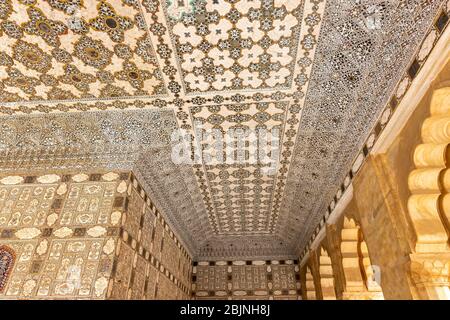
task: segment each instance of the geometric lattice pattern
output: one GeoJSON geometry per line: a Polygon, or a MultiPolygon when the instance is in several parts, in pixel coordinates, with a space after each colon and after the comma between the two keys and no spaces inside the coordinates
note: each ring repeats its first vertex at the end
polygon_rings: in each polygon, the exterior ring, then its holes
{"type": "Polygon", "coordinates": [[[160,95],[166,92],[159,67],[144,24],[140,7],[132,1],[119,6],[120,1],[17,1],[3,0],[0,14],[2,31],[0,40],[3,44],[1,54],[2,76],[1,96],[3,101],[56,100],[67,100],[89,98],[108,98],[122,96],[160,95]]]}
{"type": "MultiPolygon", "coordinates": [[[[302,16],[302,7],[304,3],[300,1],[264,1],[260,4],[253,1],[194,1],[195,5],[194,14],[183,15],[179,21],[169,19],[169,26],[175,45],[178,63],[182,73],[184,85],[187,93],[230,90],[256,89],[289,89],[292,83],[302,16]]],[[[320,19],[316,14],[309,19],[320,19]]]]}

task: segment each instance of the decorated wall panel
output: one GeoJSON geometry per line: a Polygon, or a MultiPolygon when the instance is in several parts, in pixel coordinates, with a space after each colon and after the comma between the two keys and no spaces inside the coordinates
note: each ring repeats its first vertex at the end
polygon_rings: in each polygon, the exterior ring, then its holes
{"type": "Polygon", "coordinates": [[[6,250],[14,256],[14,262],[6,267],[2,265],[0,287],[0,299],[104,299],[113,264],[114,252],[120,228],[120,221],[123,210],[123,201],[127,188],[128,174],[110,173],[101,174],[67,174],[63,175],[51,174],[36,176],[14,176],[0,177],[0,251],[6,250]]]}
{"type": "Polygon", "coordinates": [[[270,260],[268,261],[225,261],[207,262],[203,261],[194,263],[193,276],[193,291],[196,299],[227,299],[231,300],[254,299],[274,300],[281,299],[299,299],[300,295],[300,282],[299,271],[297,261],[289,260],[270,260]]]}
{"type": "Polygon", "coordinates": [[[165,237],[164,239],[161,257],[162,263],[168,266],[169,271],[173,273],[174,275],[178,277],[180,268],[179,261],[180,261],[179,254],[180,256],[180,251],[175,242],[172,238],[168,237],[165,237]]]}
{"type": "Polygon", "coordinates": [[[134,177],[130,181],[130,173],[101,173],[51,174],[36,176],[0,176],[0,254],[2,258],[0,267],[0,299],[180,299],[189,298],[192,263],[190,255],[176,237],[134,177]]]}
{"type": "Polygon", "coordinates": [[[132,176],[127,192],[127,197],[124,201],[124,206],[126,211],[120,232],[120,239],[116,249],[114,269],[109,287],[107,299],[188,299],[190,295],[190,277],[192,261],[190,255],[182,244],[177,238],[145,192],[136,178],[132,176]]]}

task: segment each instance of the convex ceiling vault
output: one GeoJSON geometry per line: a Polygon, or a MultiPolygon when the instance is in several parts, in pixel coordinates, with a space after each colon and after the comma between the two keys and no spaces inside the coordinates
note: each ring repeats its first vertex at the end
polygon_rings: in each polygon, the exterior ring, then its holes
{"type": "MultiPolygon", "coordinates": [[[[150,0],[0,0],[0,166],[2,171],[95,168],[133,169],[191,252],[199,259],[296,257],[306,243],[381,111],[399,78],[445,1],[419,0],[402,1],[362,0],[173,0],[166,1],[150,0]],[[279,152],[269,154],[275,161],[275,171],[267,170],[267,163],[249,160],[245,154],[236,161],[222,162],[197,161],[179,163],[173,162],[173,132],[179,129],[193,136],[191,147],[208,148],[196,133],[218,131],[258,132],[264,129],[279,140],[279,152]]],[[[233,139],[232,152],[237,150],[233,139]]]]}

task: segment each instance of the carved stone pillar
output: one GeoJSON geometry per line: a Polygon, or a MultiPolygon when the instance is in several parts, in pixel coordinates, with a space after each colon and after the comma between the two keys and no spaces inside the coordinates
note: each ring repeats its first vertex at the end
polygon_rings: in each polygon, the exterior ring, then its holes
{"type": "Polygon", "coordinates": [[[411,195],[408,201],[408,209],[417,239],[414,252],[410,255],[411,261],[410,265],[412,278],[421,299],[450,299],[449,280],[450,249],[448,243],[450,208],[450,152],[450,86],[434,91],[430,105],[430,116],[423,123],[421,133],[422,143],[417,146],[414,152],[414,162],[415,168],[408,177],[408,185],[411,195]]]}
{"type": "Polygon", "coordinates": [[[344,225],[342,231],[342,239],[341,246],[342,262],[344,270],[345,280],[345,289],[343,295],[343,299],[350,299],[357,298],[359,293],[364,291],[364,284],[360,269],[358,251],[358,234],[359,230],[354,220],[346,217],[344,219],[344,225]]]}
{"type": "Polygon", "coordinates": [[[360,300],[377,300],[384,299],[381,288],[375,280],[374,273],[370,260],[367,247],[360,229],[356,224],[354,220],[344,217],[344,227],[342,230],[342,238],[341,249],[343,260],[343,265],[345,277],[345,289],[343,293],[343,298],[351,300],[355,299],[360,300]]]}
{"type": "Polygon", "coordinates": [[[309,267],[307,267],[306,272],[306,292],[307,300],[316,300],[316,293],[313,276],[309,267]]]}
{"type": "Polygon", "coordinates": [[[325,300],[336,300],[335,286],[334,282],[334,278],[331,260],[326,250],[321,247],[321,252],[319,260],[320,264],[319,270],[320,272],[320,280],[323,298],[325,300]]]}

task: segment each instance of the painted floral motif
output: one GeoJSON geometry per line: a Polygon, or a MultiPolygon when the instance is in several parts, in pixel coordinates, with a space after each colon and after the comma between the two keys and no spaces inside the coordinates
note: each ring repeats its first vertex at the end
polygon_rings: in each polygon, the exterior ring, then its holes
{"type": "Polygon", "coordinates": [[[12,58],[7,54],[4,52],[0,51],[0,65],[3,66],[11,67],[13,64],[14,63],[12,58]]]}
{"type": "Polygon", "coordinates": [[[33,7],[29,7],[27,11],[30,18],[30,21],[22,26],[27,33],[34,35],[38,35],[42,37],[48,44],[55,47],[60,45],[60,41],[59,36],[67,33],[67,27],[63,23],[56,21],[47,19],[41,10],[33,7]]]}
{"type": "Polygon", "coordinates": [[[1,25],[0,36],[2,31],[11,38],[20,39],[23,37],[23,31],[15,22],[8,20],[6,20],[1,22],[1,25]]]}
{"type": "Polygon", "coordinates": [[[76,9],[84,7],[84,1],[82,0],[46,0],[52,8],[63,11],[63,12],[71,14],[76,9]]]}
{"type": "Polygon", "coordinates": [[[148,35],[149,34],[145,34],[140,38],[138,39],[137,44],[135,51],[137,55],[141,57],[146,63],[155,63],[156,60],[153,48],[152,47],[150,39],[148,35]]]}
{"type": "Polygon", "coordinates": [[[126,91],[124,89],[114,85],[108,84],[106,86],[101,89],[101,97],[120,97],[125,95],[126,93],[126,91]]]}
{"type": "Polygon", "coordinates": [[[124,61],[122,70],[116,73],[115,75],[117,79],[127,81],[135,88],[140,89],[144,87],[144,81],[151,78],[151,73],[146,70],[142,70],[138,68],[135,63],[128,61],[124,61]]]}
{"type": "MultiPolygon", "coordinates": [[[[115,97],[149,96],[165,94],[167,92],[151,38],[146,32],[147,18],[141,13],[141,8],[136,1],[121,2],[69,0],[48,0],[40,2],[33,0],[0,0],[0,41],[5,43],[5,48],[0,51],[0,65],[5,67],[0,88],[0,101],[6,103],[20,101],[47,102],[53,98],[60,100],[107,98],[108,91],[115,97]],[[22,74],[15,82],[7,73],[22,74]],[[136,74],[130,69],[138,69],[143,71],[136,74]],[[14,19],[9,18],[14,13],[14,19]],[[67,85],[74,87],[73,91],[67,85]],[[21,84],[27,81],[26,85],[21,84]]],[[[178,83],[174,82],[169,85],[176,90],[180,90],[178,83]]],[[[158,27],[164,31],[164,27],[158,27]]]]}
{"type": "Polygon", "coordinates": [[[67,100],[76,98],[76,96],[71,92],[67,90],[62,89],[57,87],[53,87],[47,94],[48,98],[54,100],[67,100]]]}
{"type": "Polygon", "coordinates": [[[65,65],[64,70],[65,74],[59,78],[62,83],[70,84],[76,87],[78,90],[83,91],[88,91],[89,89],[89,84],[95,82],[95,77],[89,74],[83,73],[80,72],[75,66],[71,65],[65,65]]]}
{"type": "Polygon", "coordinates": [[[21,100],[21,97],[16,93],[12,93],[8,91],[5,91],[2,87],[0,90],[0,100],[6,102],[16,102],[21,100]]]}
{"type": "Polygon", "coordinates": [[[113,53],[104,46],[100,40],[95,40],[91,38],[86,36],[82,36],[79,41],[75,44],[74,49],[74,54],[87,65],[92,66],[99,69],[104,69],[107,65],[111,63],[111,58],[113,53]]]}
{"type": "Polygon", "coordinates": [[[8,70],[8,77],[5,81],[5,84],[12,87],[16,87],[20,88],[23,92],[33,95],[36,93],[35,87],[41,83],[38,79],[32,77],[24,76],[18,69],[12,68],[8,70]]]}
{"type": "Polygon", "coordinates": [[[70,53],[63,49],[59,48],[54,48],[51,52],[56,61],[63,63],[69,63],[73,61],[73,59],[70,53]]]}
{"type": "Polygon", "coordinates": [[[122,42],[124,39],[124,32],[132,28],[134,24],[130,18],[117,15],[113,7],[109,4],[105,2],[101,2],[98,6],[99,15],[97,18],[90,20],[90,25],[94,30],[106,32],[113,42],[122,42]]]}
{"type": "Polygon", "coordinates": [[[46,73],[51,67],[51,57],[47,54],[35,44],[28,43],[21,40],[18,40],[13,46],[14,58],[28,68],[33,69],[42,73],[46,73]]]}
{"type": "Polygon", "coordinates": [[[7,19],[12,12],[12,5],[10,0],[0,0],[0,19],[5,20],[7,19]]]}

